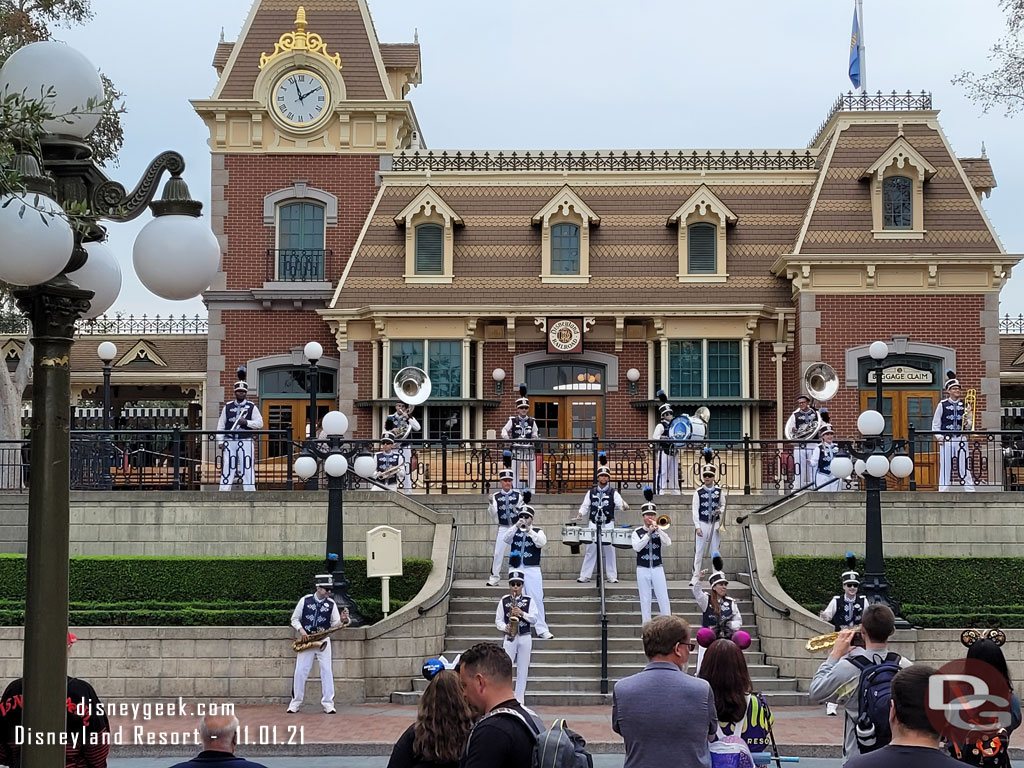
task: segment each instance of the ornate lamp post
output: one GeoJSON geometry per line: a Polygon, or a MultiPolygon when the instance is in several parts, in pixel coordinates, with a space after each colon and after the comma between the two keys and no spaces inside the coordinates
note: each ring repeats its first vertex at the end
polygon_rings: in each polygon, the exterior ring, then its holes
{"type": "MultiPolygon", "coordinates": [[[[0,190],[0,279],[16,286],[15,300],[31,322],[34,347],[31,467],[27,545],[27,586],[24,655],[24,727],[35,733],[63,733],[66,716],[66,633],[68,620],[69,497],[70,476],[70,353],[75,321],[96,311],[118,294],[120,273],[108,248],[98,246],[106,235],[100,219],[121,222],[134,219],[150,207],[155,218],[142,229],[135,242],[133,260],[140,280],[152,292],[166,299],[192,299],[208,287],[220,266],[220,247],[208,226],[200,220],[201,203],[191,200],[182,175],[185,164],[181,155],[167,151],[153,160],[135,189],[128,193],[122,185],[107,178],[85,141],[100,119],[92,105],[102,102],[103,88],[95,67],[80,53],[60,43],[40,42],[16,50],[0,71],[0,93],[22,93],[27,99],[40,98],[58,119],[46,121],[38,147],[22,145],[11,163],[23,181],[24,191],[0,190]],[[158,181],[165,171],[171,174],[161,201],[154,201],[158,181]],[[76,211],[74,231],[64,209],[76,211]]],[[[65,760],[64,745],[26,743],[21,762],[40,768],[63,768],[65,760]]]]}
{"type": "MultiPolygon", "coordinates": [[[[365,622],[355,603],[348,594],[348,582],[344,572],[343,500],[350,466],[347,458],[341,451],[341,441],[348,429],[348,418],[339,411],[332,411],[324,415],[323,424],[324,433],[329,440],[331,451],[324,461],[324,470],[328,477],[328,506],[325,560],[326,570],[334,575],[334,597],[340,608],[348,608],[352,621],[352,626],[360,626],[365,622]]],[[[296,474],[304,480],[316,473],[316,460],[310,455],[303,455],[296,460],[294,467],[296,474]]],[[[353,469],[363,477],[369,477],[375,470],[375,464],[371,456],[361,456],[356,459],[353,469]],[[369,458],[369,465],[363,460],[369,458]]]]}
{"type": "Polygon", "coordinates": [[[110,432],[111,426],[111,372],[112,362],[118,352],[115,343],[107,341],[99,345],[97,351],[98,356],[103,363],[103,417],[102,421],[104,434],[103,442],[104,446],[103,469],[102,481],[104,489],[112,489],[112,480],[110,470],[112,454],[111,448],[112,440],[110,432]]]}
{"type": "MultiPolygon", "coordinates": [[[[864,436],[864,450],[847,443],[843,447],[846,452],[833,459],[832,471],[842,479],[846,479],[855,471],[864,478],[866,492],[865,541],[865,573],[860,590],[871,603],[880,602],[889,605],[898,617],[900,610],[899,603],[889,595],[890,585],[885,576],[881,506],[881,492],[884,478],[890,473],[897,478],[908,478],[913,472],[913,461],[906,453],[906,440],[892,440],[888,448],[883,450],[885,419],[880,410],[866,410],[859,415],[857,423],[859,432],[864,436]]],[[[886,343],[878,341],[871,344],[870,353],[876,364],[873,369],[876,377],[876,407],[882,408],[882,376],[888,349],[886,343]]]]}
{"type": "MultiPolygon", "coordinates": [[[[309,402],[306,449],[311,455],[315,455],[316,441],[317,436],[316,431],[317,398],[318,386],[318,362],[322,357],[324,351],[322,345],[314,341],[309,341],[304,348],[304,356],[308,364],[307,379],[307,388],[309,392],[309,402]]],[[[316,490],[318,486],[315,474],[307,479],[307,490],[316,490]]]]}

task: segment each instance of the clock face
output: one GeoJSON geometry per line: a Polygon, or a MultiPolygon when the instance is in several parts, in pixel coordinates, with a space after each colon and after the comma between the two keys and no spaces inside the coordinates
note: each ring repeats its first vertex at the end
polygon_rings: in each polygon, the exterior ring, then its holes
{"type": "Polygon", "coordinates": [[[320,76],[308,70],[293,70],[285,75],[278,81],[273,93],[273,109],[279,118],[287,124],[303,127],[314,124],[326,115],[330,99],[328,88],[320,76]]]}

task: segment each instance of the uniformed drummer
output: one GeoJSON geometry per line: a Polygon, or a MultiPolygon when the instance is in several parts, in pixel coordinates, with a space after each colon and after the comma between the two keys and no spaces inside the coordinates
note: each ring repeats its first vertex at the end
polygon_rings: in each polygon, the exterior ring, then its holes
{"type": "MultiPolygon", "coordinates": [[[[584,496],[575,520],[582,520],[585,516],[589,516],[589,529],[596,535],[597,523],[601,522],[602,532],[607,529],[610,533],[614,523],[615,511],[626,511],[629,507],[616,490],[610,486],[610,472],[607,466],[607,455],[602,452],[598,457],[597,484],[584,496]]],[[[600,544],[603,554],[604,575],[608,583],[618,583],[615,550],[611,543],[602,543],[600,544]]],[[[585,583],[590,581],[597,562],[598,542],[588,543],[578,582],[585,583]]]]}
{"type": "Polygon", "coordinates": [[[655,442],[657,454],[657,479],[655,489],[655,494],[673,493],[680,494],[678,447],[671,437],[670,430],[674,417],[673,409],[664,390],[658,390],[657,396],[661,403],[659,407],[659,421],[653,430],[652,438],[655,442]]]}
{"type": "Polygon", "coordinates": [[[545,615],[543,581],[541,569],[541,550],[547,543],[546,534],[539,528],[533,527],[534,510],[529,504],[532,494],[527,490],[522,493],[524,503],[519,512],[516,525],[505,534],[505,540],[511,547],[509,560],[510,570],[519,570],[523,575],[525,584],[524,591],[534,600],[536,619],[534,625],[540,639],[553,639],[554,635],[549,630],[545,615]]]}
{"type": "Polygon", "coordinates": [[[510,658],[515,669],[515,696],[520,703],[524,703],[532,650],[532,627],[537,622],[536,604],[532,597],[524,593],[525,574],[519,570],[514,570],[509,573],[508,581],[510,593],[499,600],[495,615],[495,627],[504,634],[503,647],[510,658]],[[513,617],[518,619],[515,628],[511,626],[513,617]]]}
{"type": "Polygon", "coordinates": [[[666,530],[660,530],[656,523],[657,513],[652,487],[645,487],[644,492],[645,501],[642,507],[642,516],[643,524],[632,532],[631,542],[637,558],[636,576],[641,606],[642,625],[651,620],[652,591],[657,600],[660,614],[667,615],[671,613],[668,593],[662,558],[662,549],[672,544],[666,530]]]}

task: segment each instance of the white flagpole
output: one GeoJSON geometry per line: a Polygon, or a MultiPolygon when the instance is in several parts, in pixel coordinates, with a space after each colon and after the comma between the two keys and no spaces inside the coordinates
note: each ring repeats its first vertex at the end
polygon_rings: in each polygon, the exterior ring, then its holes
{"type": "Polygon", "coordinates": [[[866,58],[864,30],[863,0],[856,0],[856,8],[858,16],[859,37],[858,42],[860,71],[861,85],[861,94],[867,94],[866,75],[866,58]]]}

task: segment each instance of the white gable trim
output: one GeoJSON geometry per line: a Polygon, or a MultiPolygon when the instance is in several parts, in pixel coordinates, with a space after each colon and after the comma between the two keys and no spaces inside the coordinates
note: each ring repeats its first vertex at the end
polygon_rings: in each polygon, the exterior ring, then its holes
{"type": "Polygon", "coordinates": [[[688,218],[693,212],[704,217],[710,213],[718,216],[721,227],[727,223],[734,224],[738,221],[738,217],[703,183],[669,218],[667,224],[678,223],[683,226],[688,218]]]}
{"type": "Polygon", "coordinates": [[[600,217],[566,184],[554,197],[532,217],[532,223],[536,224],[541,223],[548,227],[551,216],[560,211],[562,215],[568,216],[571,208],[588,223],[600,224],[600,217]]]}
{"type": "Polygon", "coordinates": [[[904,169],[909,165],[916,168],[918,180],[923,181],[932,177],[938,171],[902,136],[898,136],[874,164],[863,173],[861,178],[867,178],[874,176],[880,181],[885,171],[895,163],[898,169],[904,169]]]}
{"type": "Polygon", "coordinates": [[[394,218],[395,224],[408,226],[412,223],[412,219],[422,211],[425,216],[432,216],[435,212],[444,219],[445,227],[450,228],[454,224],[462,225],[463,221],[460,215],[450,207],[432,187],[427,186],[394,218]]]}

